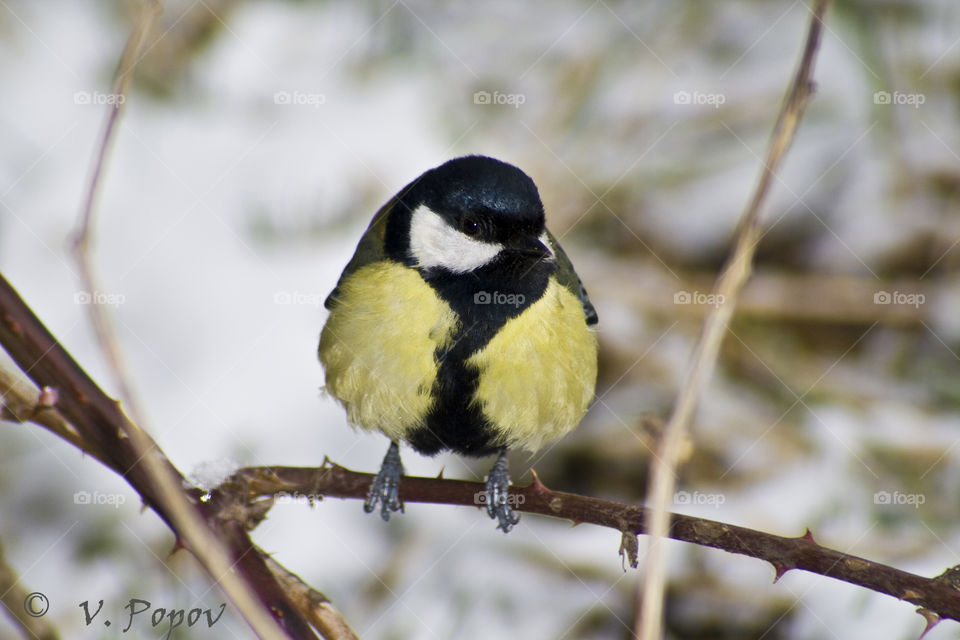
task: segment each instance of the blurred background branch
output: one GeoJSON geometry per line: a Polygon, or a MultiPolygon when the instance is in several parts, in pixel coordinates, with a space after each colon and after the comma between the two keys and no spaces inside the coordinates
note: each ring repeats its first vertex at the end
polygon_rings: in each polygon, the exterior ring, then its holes
{"type": "Polygon", "coordinates": [[[658,640],[662,634],[664,601],[666,593],[666,553],[660,540],[668,534],[671,515],[668,510],[676,488],[676,468],[680,461],[689,429],[705,388],[713,372],[742,290],[750,275],[754,256],[762,234],[760,215],[780,166],[793,141],[813,90],[813,72],[829,0],[817,0],[812,10],[799,64],[785,94],[771,137],[767,155],[763,163],[758,182],[739,222],[731,253],[712,289],[715,303],[707,314],[686,375],[653,457],[646,503],[651,509],[647,555],[643,580],[639,595],[636,629],[641,640],[658,640]]]}

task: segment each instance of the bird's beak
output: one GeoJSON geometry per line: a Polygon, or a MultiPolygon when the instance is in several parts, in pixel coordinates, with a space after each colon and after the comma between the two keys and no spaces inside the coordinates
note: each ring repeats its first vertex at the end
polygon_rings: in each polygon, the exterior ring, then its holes
{"type": "Polygon", "coordinates": [[[547,259],[552,255],[551,252],[539,239],[531,237],[524,237],[511,242],[507,247],[508,251],[515,254],[537,259],[547,259]]]}

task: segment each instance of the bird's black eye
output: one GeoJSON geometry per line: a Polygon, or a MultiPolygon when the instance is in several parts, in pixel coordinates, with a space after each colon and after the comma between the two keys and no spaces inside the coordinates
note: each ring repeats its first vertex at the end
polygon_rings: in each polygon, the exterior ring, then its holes
{"type": "Polygon", "coordinates": [[[464,234],[471,237],[475,237],[480,235],[482,230],[479,222],[474,217],[466,216],[461,220],[460,229],[464,234]]]}

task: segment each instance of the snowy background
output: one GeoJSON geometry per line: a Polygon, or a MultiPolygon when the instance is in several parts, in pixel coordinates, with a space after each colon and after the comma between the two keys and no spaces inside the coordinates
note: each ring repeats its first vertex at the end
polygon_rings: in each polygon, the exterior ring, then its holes
{"type": "MultiPolygon", "coordinates": [[[[128,99],[99,202],[95,256],[110,311],[153,437],[183,473],[218,465],[319,465],[325,456],[351,469],[375,471],[386,449],[385,437],[352,432],[338,406],[320,393],[323,375],[315,354],[326,298],[375,209],[412,178],[454,156],[480,152],[519,165],[538,182],[552,228],[572,257],[600,315],[601,367],[597,401],[578,431],[535,458],[513,457],[514,482],[526,484],[533,464],[549,487],[634,502],[642,501],[652,436],[646,414],[667,416],[699,330],[705,305],[679,303],[708,292],[754,182],[779,102],[797,60],[809,14],[805,1],[512,3],[220,1],[169,1],[128,99]]],[[[960,217],[960,6],[950,0],[879,3],[847,0],[833,6],[816,68],[817,92],[769,201],[758,265],[697,418],[675,510],[783,535],[800,535],[807,526],[827,546],[930,576],[959,563],[960,390],[960,217]]],[[[622,570],[617,532],[526,515],[509,537],[473,509],[411,504],[388,524],[363,513],[359,501],[278,504],[254,533],[255,542],[331,599],[363,638],[625,638],[633,625],[638,571],[622,570]]],[[[78,361],[110,394],[117,392],[92,335],[69,246],[102,127],[114,69],[136,11],[135,2],[4,0],[0,10],[0,270],[78,361]]],[[[134,596],[166,608],[217,607],[225,598],[183,553],[168,559],[172,536],[121,479],[36,426],[1,423],[0,433],[0,541],[27,588],[49,596],[51,620],[67,638],[162,637],[143,617],[124,635],[124,604],[134,596]],[[79,603],[102,600],[115,625],[85,624],[79,603]],[[98,504],[77,504],[76,492],[88,492],[98,504]]],[[[924,624],[912,605],[818,576],[792,572],[775,585],[768,563],[673,542],[667,632],[670,638],[917,638],[924,624]]],[[[407,449],[403,461],[410,474],[480,479],[491,462],[422,458],[407,449]]],[[[184,630],[176,638],[251,637],[230,609],[215,627],[184,630]]],[[[956,623],[944,622],[926,638],[956,637],[956,623]]],[[[16,631],[0,616],[0,639],[16,631]]]]}

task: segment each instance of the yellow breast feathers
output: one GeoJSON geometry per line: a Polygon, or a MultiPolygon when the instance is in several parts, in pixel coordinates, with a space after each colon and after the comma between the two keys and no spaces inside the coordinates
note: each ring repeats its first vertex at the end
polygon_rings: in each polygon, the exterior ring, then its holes
{"type": "Polygon", "coordinates": [[[457,316],[445,301],[438,297],[417,272],[400,264],[383,261],[364,266],[341,283],[337,304],[321,334],[319,354],[326,371],[326,390],[343,404],[352,425],[368,430],[378,429],[394,440],[400,440],[410,428],[421,425],[433,402],[431,391],[437,372],[435,353],[438,347],[446,347],[457,327],[457,316]]]}
{"type": "Polygon", "coordinates": [[[509,320],[484,348],[469,359],[468,364],[479,372],[479,385],[474,399],[498,434],[498,444],[536,451],[545,443],[560,437],[577,426],[594,395],[597,370],[597,340],[594,331],[587,328],[581,301],[552,277],[544,295],[521,314],[509,320]]]}

